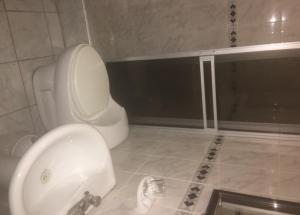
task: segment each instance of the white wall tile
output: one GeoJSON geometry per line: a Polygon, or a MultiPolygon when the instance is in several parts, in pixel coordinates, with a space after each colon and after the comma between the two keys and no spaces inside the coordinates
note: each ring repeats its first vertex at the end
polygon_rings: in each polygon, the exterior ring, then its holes
{"type": "Polygon", "coordinates": [[[4,0],[6,7],[7,10],[12,10],[29,11],[43,11],[43,7],[42,0],[4,0]]]}
{"type": "Polygon", "coordinates": [[[73,46],[82,43],[88,43],[88,39],[86,29],[85,21],[84,17],[82,4],[81,0],[59,0],[57,3],[58,8],[61,20],[63,33],[67,47],[73,46]]]}
{"type": "Polygon", "coordinates": [[[35,104],[33,89],[32,78],[34,71],[39,67],[53,62],[54,56],[60,53],[64,48],[61,28],[58,15],[52,12],[57,12],[55,0],[0,0],[0,97],[0,152],[4,151],[8,152],[11,146],[21,137],[27,134],[35,133],[41,135],[45,133],[45,129],[42,122],[35,104]]]}
{"type": "Polygon", "coordinates": [[[61,29],[58,15],[55,13],[47,13],[46,15],[49,28],[49,32],[50,34],[53,51],[55,55],[60,54],[64,49],[64,43],[61,29]]]}
{"type": "Polygon", "coordinates": [[[0,117],[0,148],[5,146],[8,147],[15,143],[18,139],[25,135],[29,134],[33,134],[34,131],[32,123],[30,114],[29,109],[24,109],[2,117],[0,117]]]}
{"type": "Polygon", "coordinates": [[[3,0],[0,0],[0,11],[4,10],[4,5],[3,0]]]}
{"type": "MultiPolygon", "coordinates": [[[[16,58],[13,46],[11,35],[10,35],[8,23],[6,15],[4,12],[0,12],[0,54],[0,63],[12,61],[16,59],[16,58]]],[[[0,7],[1,9],[1,5],[0,3],[0,7]]]]}
{"type": "Polygon", "coordinates": [[[30,108],[31,115],[33,122],[33,124],[35,132],[36,135],[41,136],[45,134],[46,133],[46,129],[41,119],[37,106],[35,105],[30,108]]]}
{"type": "Polygon", "coordinates": [[[29,103],[29,105],[31,105],[35,104],[35,100],[33,86],[33,75],[37,68],[42,66],[47,65],[53,62],[53,57],[46,57],[44,58],[40,58],[38,59],[21,61],[20,64],[20,68],[23,79],[24,80],[25,88],[29,103]]]}
{"type": "Polygon", "coordinates": [[[52,54],[50,39],[48,33],[46,18],[44,14],[40,13],[9,12],[8,14],[16,49],[18,59],[25,59],[46,56],[48,56],[52,54]]]}
{"type": "Polygon", "coordinates": [[[43,0],[44,6],[46,12],[55,12],[57,11],[56,7],[55,0],[43,0]]]}
{"type": "Polygon", "coordinates": [[[7,114],[7,113],[15,111],[25,107],[28,106],[21,77],[18,67],[17,63],[8,63],[6,64],[0,64],[0,115],[7,114]]]}
{"type": "Polygon", "coordinates": [[[42,0],[4,0],[5,4],[7,10],[12,10],[29,11],[43,11],[43,5],[42,0]]]}

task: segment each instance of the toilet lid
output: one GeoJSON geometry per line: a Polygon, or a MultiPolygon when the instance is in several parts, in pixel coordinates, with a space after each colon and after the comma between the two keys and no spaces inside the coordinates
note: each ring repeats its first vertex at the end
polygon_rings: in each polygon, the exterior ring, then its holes
{"type": "Polygon", "coordinates": [[[107,107],[110,95],[109,92],[109,81],[106,68],[104,63],[101,58],[95,50],[91,47],[87,45],[83,45],[74,57],[72,69],[71,74],[71,91],[73,100],[77,110],[81,116],[81,117],[89,119],[98,113],[102,111],[107,107]]]}

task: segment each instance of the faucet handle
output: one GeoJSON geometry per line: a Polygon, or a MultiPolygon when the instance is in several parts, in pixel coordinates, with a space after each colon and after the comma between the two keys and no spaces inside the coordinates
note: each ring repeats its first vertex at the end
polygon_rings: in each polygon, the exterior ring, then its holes
{"type": "Polygon", "coordinates": [[[84,197],[77,203],[68,211],[67,215],[83,215],[87,214],[85,213],[89,208],[91,205],[95,207],[99,206],[101,203],[101,198],[100,196],[96,196],[92,195],[87,191],[84,193],[84,197]]]}
{"type": "Polygon", "coordinates": [[[102,200],[100,196],[92,196],[91,194],[91,198],[89,202],[91,202],[89,203],[95,207],[98,207],[100,205],[102,200]]]}

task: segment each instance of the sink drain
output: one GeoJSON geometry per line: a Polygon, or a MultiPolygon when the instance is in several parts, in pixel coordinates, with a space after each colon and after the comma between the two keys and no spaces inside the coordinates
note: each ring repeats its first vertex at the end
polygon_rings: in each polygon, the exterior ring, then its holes
{"type": "Polygon", "coordinates": [[[40,180],[42,184],[45,184],[50,180],[51,176],[51,170],[50,169],[46,169],[41,173],[40,180]]]}

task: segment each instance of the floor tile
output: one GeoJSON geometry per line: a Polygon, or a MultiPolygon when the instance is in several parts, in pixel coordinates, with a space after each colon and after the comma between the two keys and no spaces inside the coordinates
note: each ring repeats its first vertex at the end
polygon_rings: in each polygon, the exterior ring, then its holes
{"type": "Polygon", "coordinates": [[[116,183],[116,187],[115,185],[114,190],[118,190],[120,189],[128,183],[131,177],[133,177],[134,174],[130,172],[125,171],[117,169],[115,171],[116,183]]]}
{"type": "Polygon", "coordinates": [[[279,157],[279,170],[282,171],[287,171],[296,172],[300,173],[300,157],[299,155],[291,154],[281,154],[279,157]]]}
{"type": "Polygon", "coordinates": [[[279,145],[278,147],[279,140],[269,139],[250,138],[232,137],[225,137],[224,139],[224,143],[222,148],[225,150],[239,150],[243,151],[260,152],[277,153],[279,149],[278,150],[279,145]]]}
{"type": "Polygon", "coordinates": [[[272,171],[268,171],[264,169],[260,169],[252,167],[233,165],[216,164],[212,172],[213,177],[210,183],[216,185],[221,188],[228,188],[235,191],[240,192],[249,192],[258,194],[268,194],[272,195],[276,191],[278,183],[277,172],[272,171]]]}
{"type": "Polygon", "coordinates": [[[187,159],[201,161],[206,153],[207,148],[208,147],[201,144],[196,144],[188,142],[169,142],[159,143],[156,147],[155,155],[165,157],[175,157],[183,159],[187,159]]]}
{"type": "MultiPolygon", "coordinates": [[[[91,215],[138,215],[142,213],[136,212],[137,204],[135,200],[128,199],[118,196],[112,196],[114,197],[104,199],[101,205],[97,208],[92,211],[91,210],[91,215]]],[[[160,206],[154,203],[150,210],[145,214],[150,215],[174,215],[175,211],[175,209],[171,209],[163,207],[160,206]]]]}
{"type": "Polygon", "coordinates": [[[185,160],[174,158],[152,157],[142,166],[142,167],[138,172],[143,174],[147,174],[151,175],[164,177],[177,179],[186,180],[190,181],[192,178],[200,162],[194,161],[185,160]]]}
{"type": "Polygon", "coordinates": [[[146,137],[145,139],[135,138],[129,138],[131,139],[127,139],[124,143],[120,144],[117,148],[119,150],[125,150],[135,154],[151,155],[155,155],[156,151],[156,147],[158,144],[158,143],[154,141],[149,141],[146,137]]]}
{"type": "Polygon", "coordinates": [[[300,186],[299,188],[300,182],[300,173],[282,172],[281,171],[279,175],[278,173],[279,181],[278,187],[275,193],[277,195],[281,197],[281,198],[288,197],[295,199],[298,201],[300,201],[300,186]]]}
{"type": "Polygon", "coordinates": [[[279,154],[284,155],[284,154],[291,155],[298,155],[299,157],[300,153],[300,141],[280,141],[278,148],[278,150],[279,154]]]}
{"type": "Polygon", "coordinates": [[[192,131],[188,129],[172,128],[166,128],[146,127],[142,127],[134,126],[131,133],[129,138],[139,138],[146,139],[149,141],[161,142],[165,143],[166,142],[187,143],[192,143],[206,145],[210,143],[213,139],[213,135],[204,134],[200,131],[195,129],[195,131],[192,131]]]}
{"type": "Polygon", "coordinates": [[[91,215],[129,215],[133,214],[134,211],[133,211],[136,206],[136,202],[134,201],[125,199],[119,196],[114,196],[109,196],[103,199],[100,206],[97,208],[93,208],[90,212],[91,215]]]}
{"type": "Polygon", "coordinates": [[[128,151],[124,150],[120,150],[116,148],[111,151],[111,154],[114,168],[126,171],[134,172],[138,170],[145,162],[148,158],[146,156],[132,153],[128,151]]]}
{"type": "Polygon", "coordinates": [[[217,157],[217,162],[224,164],[242,165],[246,166],[262,168],[270,170],[277,170],[279,165],[279,157],[278,155],[274,153],[258,152],[250,151],[230,150],[226,149],[221,151],[218,158],[217,157]]]}
{"type": "MultiPolygon", "coordinates": [[[[189,185],[189,183],[187,182],[169,179],[163,179],[165,184],[165,193],[162,194],[157,196],[155,200],[155,205],[158,205],[163,207],[172,208],[177,208],[183,197],[189,185]]],[[[147,177],[144,175],[134,175],[126,185],[115,194],[125,198],[128,199],[136,200],[137,198],[137,193],[139,185],[141,181],[144,177],[147,177]]]]}

